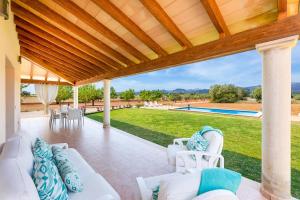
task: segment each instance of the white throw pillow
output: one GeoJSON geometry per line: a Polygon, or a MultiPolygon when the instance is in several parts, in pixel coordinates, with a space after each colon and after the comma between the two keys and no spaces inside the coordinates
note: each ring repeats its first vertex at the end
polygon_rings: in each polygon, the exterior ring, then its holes
{"type": "Polygon", "coordinates": [[[33,167],[33,164],[34,160],[31,148],[31,142],[24,136],[15,136],[17,137],[10,138],[4,145],[2,152],[0,156],[0,159],[16,159],[19,165],[23,168],[31,175],[33,167]]]}
{"type": "Polygon", "coordinates": [[[35,186],[30,176],[25,169],[21,168],[20,167],[16,159],[2,159],[0,162],[0,199],[3,200],[39,200],[39,197],[35,186]]]}
{"type": "Polygon", "coordinates": [[[160,189],[158,195],[158,200],[190,200],[196,197],[199,188],[200,180],[201,178],[200,173],[191,173],[193,174],[188,174],[179,176],[175,176],[168,179],[162,180],[160,183],[160,189]]]}
{"type": "Polygon", "coordinates": [[[219,189],[221,190],[215,190],[207,192],[196,197],[191,200],[239,200],[236,195],[231,192],[232,191],[227,190],[223,190],[219,189]]]}

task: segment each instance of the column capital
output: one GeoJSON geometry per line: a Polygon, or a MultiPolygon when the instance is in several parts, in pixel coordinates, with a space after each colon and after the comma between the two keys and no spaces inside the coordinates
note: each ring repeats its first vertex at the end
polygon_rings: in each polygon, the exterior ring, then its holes
{"type": "Polygon", "coordinates": [[[299,37],[298,35],[293,35],[295,36],[291,36],[283,38],[276,40],[271,41],[259,44],[256,45],[256,49],[260,52],[263,52],[270,49],[277,48],[285,48],[289,47],[291,48],[295,46],[297,42],[299,37]]]}

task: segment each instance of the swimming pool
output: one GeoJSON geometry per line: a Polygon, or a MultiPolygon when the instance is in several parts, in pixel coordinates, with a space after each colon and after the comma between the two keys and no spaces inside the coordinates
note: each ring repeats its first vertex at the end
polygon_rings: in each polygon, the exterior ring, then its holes
{"type": "Polygon", "coordinates": [[[263,114],[260,112],[254,111],[242,110],[238,110],[220,109],[211,108],[193,107],[184,107],[180,108],[176,108],[176,110],[189,111],[198,112],[213,113],[229,115],[247,116],[248,117],[259,117],[263,114]]]}

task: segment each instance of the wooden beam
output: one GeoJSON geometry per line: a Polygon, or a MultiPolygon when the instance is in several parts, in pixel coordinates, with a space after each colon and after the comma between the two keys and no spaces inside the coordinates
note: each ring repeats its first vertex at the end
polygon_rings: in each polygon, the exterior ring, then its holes
{"type": "Polygon", "coordinates": [[[67,82],[51,81],[36,80],[32,79],[21,79],[21,83],[32,84],[42,84],[57,85],[73,85],[67,82]]]}
{"type": "MultiPolygon", "coordinates": [[[[41,48],[48,51],[52,51],[64,57],[66,61],[67,62],[71,62],[72,64],[77,66],[82,69],[85,69],[92,72],[92,73],[97,74],[104,73],[104,70],[100,69],[102,70],[99,69],[94,65],[86,61],[86,66],[84,60],[80,60],[80,58],[73,54],[66,51],[58,46],[56,46],[46,41],[41,38],[31,36],[30,38],[19,33],[18,36],[19,40],[33,46],[38,46],[36,47],[41,48]],[[81,62],[78,61],[83,61],[83,63],[81,62]]],[[[17,27],[17,31],[18,33],[18,29],[17,27]]]]}
{"type": "Polygon", "coordinates": [[[47,69],[45,76],[45,81],[47,82],[49,74],[49,73],[47,69]]]}
{"type": "Polygon", "coordinates": [[[100,7],[108,14],[118,22],[121,24],[134,35],[146,45],[151,49],[159,56],[164,56],[168,54],[165,50],[150,37],[126,15],[118,8],[113,4],[109,1],[103,0],[91,0],[100,7]]]}
{"type": "MultiPolygon", "coordinates": [[[[196,46],[195,47],[160,58],[151,61],[146,63],[136,65],[124,70],[108,75],[104,78],[114,78],[152,71],[166,68],[179,65],[220,57],[254,49],[256,44],[262,43],[286,37],[294,35],[300,35],[300,15],[298,15],[289,17],[264,26],[245,31],[214,41],[204,44],[196,46]]],[[[96,77],[83,81],[76,82],[76,85],[86,84],[92,82],[98,81],[103,79],[102,76],[96,77]]]]}
{"type": "Polygon", "coordinates": [[[49,62],[33,55],[25,51],[23,51],[22,53],[21,51],[21,56],[32,62],[36,64],[42,68],[46,70],[48,70],[52,73],[57,75],[64,79],[68,82],[73,85],[75,82],[72,77],[66,75],[56,69],[58,67],[56,66],[55,66],[49,62]]]}
{"type": "Polygon", "coordinates": [[[221,38],[225,36],[229,36],[230,34],[230,32],[219,9],[219,8],[215,0],[201,0],[201,2],[203,6],[211,20],[215,27],[219,33],[221,38]]]}
{"type": "MultiPolygon", "coordinates": [[[[116,71],[117,69],[118,68],[108,65],[105,63],[88,54],[83,51],[82,50],[70,45],[69,44],[54,36],[34,26],[22,19],[16,16],[15,15],[14,20],[15,24],[17,25],[17,29],[18,33],[26,36],[31,38],[31,37],[36,39],[37,37],[46,40],[52,44],[53,44],[62,48],[71,53],[76,55],[81,58],[88,61],[89,62],[106,71],[116,71]]],[[[36,40],[36,41],[41,42],[40,40],[36,40]]]]}
{"type": "Polygon", "coordinates": [[[133,62],[126,57],[117,51],[113,49],[103,42],[90,34],[76,25],[66,19],[42,3],[37,0],[18,0],[23,3],[43,16],[59,25],[65,29],[68,30],[91,44],[102,50],[115,58],[115,59],[120,61],[127,65],[134,64],[134,62],[133,62]]]}
{"type": "Polygon", "coordinates": [[[287,17],[287,0],[277,0],[278,10],[278,20],[279,20],[283,19],[287,17]]]}
{"type": "Polygon", "coordinates": [[[76,48],[81,50],[89,54],[97,59],[106,63],[112,67],[119,69],[124,67],[123,65],[100,52],[92,48],[84,43],[80,41],[68,34],[56,27],[47,22],[41,18],[28,11],[17,4],[13,1],[12,0],[11,4],[14,14],[33,25],[38,27],[56,37],[62,40],[76,48]]]}
{"type": "Polygon", "coordinates": [[[23,52],[25,51],[31,54],[35,55],[44,60],[46,60],[52,63],[57,66],[60,71],[66,75],[69,75],[75,79],[80,80],[82,80],[88,78],[89,76],[75,69],[68,65],[67,65],[62,61],[54,56],[51,55],[34,48],[26,46],[22,43],[21,44],[21,52],[23,52]]]}
{"type": "Polygon", "coordinates": [[[33,79],[33,75],[34,67],[33,63],[31,61],[30,68],[30,79],[33,79]]]}
{"type": "Polygon", "coordinates": [[[94,29],[94,30],[103,35],[114,43],[119,46],[138,59],[142,61],[149,61],[150,59],[140,52],[134,47],[116,34],[101,23],[91,15],[83,9],[78,6],[70,0],[63,0],[65,1],[57,0],[51,0],[53,1],[59,5],[79,19],[94,29]]]}
{"type": "MultiPolygon", "coordinates": [[[[25,47],[26,48],[31,49],[35,49],[38,51],[44,52],[45,54],[49,54],[59,59],[68,65],[73,66],[71,67],[75,69],[73,70],[80,72],[78,73],[83,73],[83,72],[91,76],[91,75],[95,75],[95,72],[93,71],[88,70],[86,67],[82,66],[80,65],[82,64],[73,61],[69,59],[62,54],[57,53],[57,52],[47,48],[47,47],[44,46],[29,40],[21,36],[19,39],[20,45],[25,47]]],[[[99,72],[98,74],[100,74],[99,72]]]]}
{"type": "Polygon", "coordinates": [[[163,9],[156,1],[157,0],[141,0],[141,2],[152,14],[166,29],[182,47],[186,48],[190,48],[193,46],[192,44],[187,38],[184,34],[177,26],[167,14],[163,9]]]}

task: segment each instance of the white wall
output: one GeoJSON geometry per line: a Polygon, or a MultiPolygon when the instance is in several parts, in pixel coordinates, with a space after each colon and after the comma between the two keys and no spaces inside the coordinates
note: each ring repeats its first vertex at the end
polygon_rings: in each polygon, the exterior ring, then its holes
{"type": "Polygon", "coordinates": [[[20,51],[16,32],[15,27],[13,20],[12,12],[10,10],[9,15],[9,20],[4,20],[3,17],[0,17],[0,144],[5,141],[6,133],[5,131],[6,127],[6,123],[11,123],[5,120],[6,112],[5,114],[6,107],[6,103],[13,103],[15,107],[15,122],[14,126],[16,131],[18,130],[20,122],[20,81],[20,65],[18,62],[19,51],[20,51]],[[15,100],[12,102],[6,102],[5,98],[6,84],[5,85],[6,80],[5,78],[6,58],[15,69],[15,100]]]}

